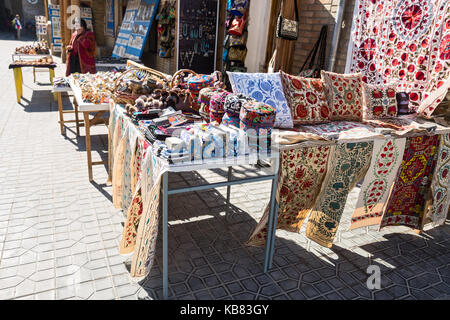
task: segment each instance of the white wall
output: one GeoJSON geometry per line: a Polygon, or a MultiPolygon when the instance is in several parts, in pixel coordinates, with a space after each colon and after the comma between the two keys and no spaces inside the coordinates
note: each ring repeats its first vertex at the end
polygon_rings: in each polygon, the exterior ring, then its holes
{"type": "Polygon", "coordinates": [[[249,17],[248,25],[247,54],[245,62],[248,72],[262,72],[263,70],[265,59],[266,46],[268,34],[268,25],[270,18],[270,14],[271,0],[250,0],[249,17]]]}

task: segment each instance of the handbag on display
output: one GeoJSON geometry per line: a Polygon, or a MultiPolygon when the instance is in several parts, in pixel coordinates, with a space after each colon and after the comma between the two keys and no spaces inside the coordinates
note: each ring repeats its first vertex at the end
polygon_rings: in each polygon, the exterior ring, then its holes
{"type": "Polygon", "coordinates": [[[235,17],[228,32],[228,33],[232,35],[241,36],[243,33],[245,27],[246,21],[246,14],[245,14],[241,17],[235,17]]]}
{"type": "Polygon", "coordinates": [[[242,36],[233,36],[235,35],[230,36],[229,41],[229,45],[230,47],[239,46],[245,46],[247,41],[247,37],[248,33],[246,32],[244,32],[242,36]]]}
{"type": "Polygon", "coordinates": [[[282,2],[279,16],[277,22],[277,34],[276,32],[277,37],[287,40],[297,40],[298,38],[298,23],[299,19],[298,12],[297,0],[294,0],[295,8],[295,12],[296,20],[290,20],[282,17],[283,11],[283,2],[282,2]]]}
{"type": "Polygon", "coordinates": [[[247,54],[247,49],[246,47],[242,48],[238,47],[231,47],[229,50],[228,56],[230,60],[239,61],[240,61],[244,62],[247,54]]]}
{"type": "Polygon", "coordinates": [[[247,9],[249,2],[249,0],[234,0],[232,4],[230,6],[230,12],[235,15],[237,16],[241,16],[244,15],[247,9]]]}
{"type": "Polygon", "coordinates": [[[299,72],[299,76],[310,78],[320,78],[321,70],[324,70],[325,64],[326,44],[327,36],[327,32],[328,26],[324,24],[321,29],[319,37],[313,48],[307,57],[299,72]],[[318,59],[316,60],[317,51],[319,51],[318,59]],[[308,68],[305,68],[309,60],[308,68]]]}

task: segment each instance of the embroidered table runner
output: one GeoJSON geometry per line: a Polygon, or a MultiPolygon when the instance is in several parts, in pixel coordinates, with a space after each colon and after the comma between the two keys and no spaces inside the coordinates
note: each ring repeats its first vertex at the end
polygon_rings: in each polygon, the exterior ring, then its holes
{"type": "Polygon", "coordinates": [[[386,226],[395,225],[403,225],[415,229],[421,229],[424,210],[425,199],[430,189],[431,178],[436,162],[436,155],[439,144],[439,135],[432,136],[423,136],[407,138],[401,167],[397,175],[395,183],[385,211],[382,217],[380,225],[380,229],[386,226]]]}
{"type": "Polygon", "coordinates": [[[351,220],[350,230],[361,227],[372,225],[378,225],[381,220],[381,217],[399,168],[402,162],[406,139],[395,139],[375,140],[373,150],[371,163],[364,179],[356,206],[356,209],[353,214],[351,220]]]}
{"type": "Polygon", "coordinates": [[[361,142],[357,143],[339,144],[332,148],[329,158],[327,172],[321,191],[307,223],[306,237],[326,247],[331,247],[344,209],[349,192],[364,175],[366,172],[370,163],[373,147],[373,142],[361,142]]]}
{"type": "Polygon", "coordinates": [[[450,155],[450,134],[441,135],[441,139],[438,156],[438,160],[432,182],[431,187],[433,194],[433,204],[429,215],[434,226],[444,225],[450,205],[450,155]]]}
{"type": "MultiPolygon", "coordinates": [[[[318,147],[307,147],[282,151],[280,155],[281,159],[277,193],[277,200],[279,204],[279,209],[277,223],[277,228],[294,232],[298,232],[311,209],[314,204],[321,187],[326,171],[328,158],[331,146],[320,146],[318,147]]],[[[263,246],[267,238],[267,227],[270,203],[266,207],[264,214],[247,243],[247,245],[258,246],[263,246]]]]}

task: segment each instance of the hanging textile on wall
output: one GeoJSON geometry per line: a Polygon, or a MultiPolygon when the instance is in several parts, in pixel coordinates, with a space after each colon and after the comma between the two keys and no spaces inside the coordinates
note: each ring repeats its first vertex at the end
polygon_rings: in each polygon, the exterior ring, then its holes
{"type": "Polygon", "coordinates": [[[366,172],[370,163],[373,147],[373,142],[362,142],[358,143],[339,144],[332,147],[329,158],[327,172],[321,191],[307,223],[306,236],[310,239],[325,247],[331,247],[339,225],[340,221],[349,193],[366,172]]]}
{"type": "MultiPolygon", "coordinates": [[[[277,198],[279,205],[277,228],[293,232],[299,232],[302,225],[308,214],[312,208],[320,191],[322,183],[326,173],[327,163],[331,146],[319,146],[317,147],[308,147],[286,150],[281,152],[281,158],[280,171],[278,183],[277,198]]],[[[264,214],[247,243],[247,245],[256,246],[261,246],[265,244],[267,236],[267,227],[270,202],[266,208],[264,214]]]]}
{"type": "Polygon", "coordinates": [[[438,159],[431,187],[433,194],[433,204],[429,215],[433,223],[433,226],[438,226],[444,224],[450,205],[450,134],[441,135],[441,143],[439,148],[438,159]]]}
{"type": "Polygon", "coordinates": [[[439,143],[439,135],[432,136],[423,136],[407,138],[403,160],[401,167],[397,175],[395,184],[380,223],[380,229],[386,226],[401,225],[407,226],[414,229],[421,229],[424,212],[424,206],[427,195],[430,190],[431,179],[437,158],[436,156],[439,143]]]}
{"type": "Polygon", "coordinates": [[[402,161],[406,139],[388,139],[384,140],[380,139],[374,140],[374,145],[371,163],[368,171],[363,182],[355,210],[352,216],[350,230],[361,227],[372,225],[378,225],[381,220],[381,217],[393,184],[402,161]]]}
{"type": "MultiPolygon", "coordinates": [[[[384,1],[360,1],[353,23],[352,32],[352,61],[350,67],[350,72],[362,72],[364,76],[363,81],[373,84],[395,83],[399,92],[408,92],[410,97],[410,111],[417,112],[423,101],[440,87],[449,84],[445,82],[450,77],[450,26],[448,22],[450,18],[450,2],[446,0],[386,0],[384,1]]],[[[422,106],[421,110],[427,108],[422,106]]]]}

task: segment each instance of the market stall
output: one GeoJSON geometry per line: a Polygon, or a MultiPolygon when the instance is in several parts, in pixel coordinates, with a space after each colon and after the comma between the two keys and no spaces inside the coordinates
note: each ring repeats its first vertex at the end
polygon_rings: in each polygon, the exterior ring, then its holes
{"type": "MultiPolygon", "coordinates": [[[[20,103],[23,92],[23,85],[22,68],[33,68],[33,72],[34,82],[36,82],[36,69],[48,69],[50,81],[53,85],[53,79],[55,76],[54,70],[57,66],[51,56],[46,42],[44,41],[33,44],[16,48],[15,52],[12,56],[12,62],[8,68],[13,70],[14,74],[17,102],[20,103]]],[[[55,101],[57,98],[56,93],[54,97],[55,101]]]]}

